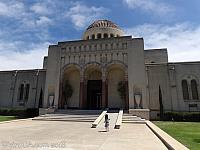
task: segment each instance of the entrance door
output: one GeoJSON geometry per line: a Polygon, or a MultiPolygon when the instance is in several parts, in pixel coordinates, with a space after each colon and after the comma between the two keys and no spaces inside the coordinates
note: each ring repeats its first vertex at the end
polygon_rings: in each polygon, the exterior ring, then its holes
{"type": "Polygon", "coordinates": [[[102,91],[102,81],[100,80],[88,80],[87,89],[87,105],[89,109],[97,109],[101,108],[102,91]]]}

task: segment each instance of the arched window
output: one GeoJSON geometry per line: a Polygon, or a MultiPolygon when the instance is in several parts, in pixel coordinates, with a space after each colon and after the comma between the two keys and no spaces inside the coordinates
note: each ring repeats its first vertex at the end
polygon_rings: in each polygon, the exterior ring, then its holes
{"type": "Polygon", "coordinates": [[[101,37],[101,33],[98,33],[97,35],[97,39],[100,39],[101,37]]]}
{"type": "Polygon", "coordinates": [[[191,84],[192,98],[193,100],[197,100],[198,99],[198,95],[197,84],[196,80],[192,79],[194,80],[191,80],[191,84]]]}
{"type": "Polygon", "coordinates": [[[108,38],[108,34],[106,33],[104,33],[104,38],[108,38]]]}
{"type": "Polygon", "coordinates": [[[19,95],[18,100],[23,100],[24,90],[24,84],[20,84],[19,91],[19,95]]]}
{"type": "Polygon", "coordinates": [[[182,86],[183,98],[184,100],[188,100],[189,98],[188,85],[187,80],[182,80],[182,86]]]}
{"type": "Polygon", "coordinates": [[[19,93],[18,100],[21,101],[25,101],[23,100],[27,101],[29,96],[30,86],[30,84],[20,84],[19,89],[19,93]]]}
{"type": "Polygon", "coordinates": [[[89,40],[89,36],[87,36],[87,40],[89,40]]]}
{"type": "Polygon", "coordinates": [[[24,98],[27,102],[28,100],[29,94],[30,84],[26,84],[25,91],[25,98],[24,98]]]}

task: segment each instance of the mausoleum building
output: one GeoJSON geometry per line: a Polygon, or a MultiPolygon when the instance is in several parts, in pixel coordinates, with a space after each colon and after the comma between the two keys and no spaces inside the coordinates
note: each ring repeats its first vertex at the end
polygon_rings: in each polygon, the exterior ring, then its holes
{"type": "Polygon", "coordinates": [[[152,49],[144,50],[144,42],[143,38],[134,38],[131,36],[124,36],[123,30],[116,24],[108,20],[97,20],[88,27],[84,32],[81,40],[67,41],[58,42],[58,44],[49,46],[48,55],[44,57],[43,68],[44,69],[3,71],[0,72],[0,107],[3,108],[7,107],[12,108],[43,108],[54,107],[57,109],[102,109],[106,108],[113,109],[123,109],[142,117],[154,119],[159,117],[161,109],[165,111],[200,111],[200,103],[199,96],[200,90],[199,86],[200,76],[200,62],[182,62],[172,63],[168,62],[168,58],[167,49],[152,49]],[[66,90],[70,87],[66,87],[66,84],[72,88],[72,95],[66,100],[66,90]]]}

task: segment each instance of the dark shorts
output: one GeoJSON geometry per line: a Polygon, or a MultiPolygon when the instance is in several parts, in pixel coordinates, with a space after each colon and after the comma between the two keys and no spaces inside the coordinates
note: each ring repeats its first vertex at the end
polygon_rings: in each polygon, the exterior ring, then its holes
{"type": "Polygon", "coordinates": [[[109,123],[105,123],[105,127],[108,127],[109,125],[109,123]]]}

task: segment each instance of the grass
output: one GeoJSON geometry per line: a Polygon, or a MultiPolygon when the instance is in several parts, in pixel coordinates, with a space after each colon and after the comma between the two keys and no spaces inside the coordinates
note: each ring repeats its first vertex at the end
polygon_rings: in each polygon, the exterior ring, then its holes
{"type": "Polygon", "coordinates": [[[5,121],[7,121],[17,119],[15,116],[0,116],[0,122],[5,121]]]}
{"type": "Polygon", "coordinates": [[[180,142],[190,149],[193,150],[200,150],[200,122],[177,122],[159,121],[155,121],[154,123],[163,130],[180,142]]]}

